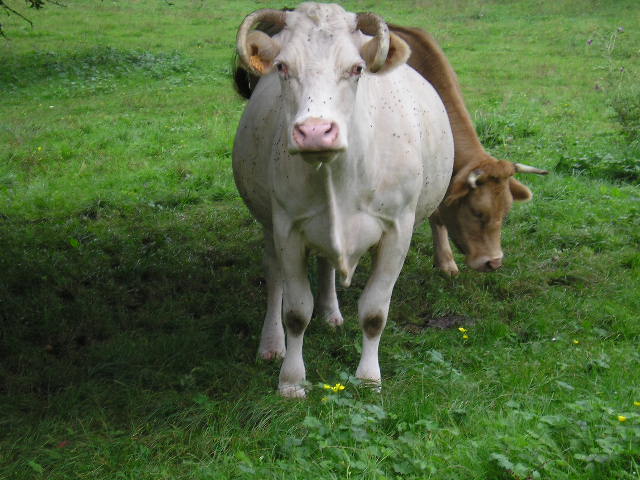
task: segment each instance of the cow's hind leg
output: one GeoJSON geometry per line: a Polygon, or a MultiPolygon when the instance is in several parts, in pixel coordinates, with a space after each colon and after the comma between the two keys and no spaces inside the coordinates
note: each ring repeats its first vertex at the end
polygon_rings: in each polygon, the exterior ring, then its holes
{"type": "Polygon", "coordinates": [[[335,270],[325,258],[318,257],[318,290],[315,303],[316,315],[333,327],[339,326],[343,324],[343,318],[340,311],[337,297],[335,281],[335,270]]]}
{"type": "Polygon", "coordinates": [[[357,377],[375,385],[380,386],[381,376],[378,358],[378,348],[382,332],[386,324],[392,292],[404,262],[410,243],[414,218],[413,214],[407,214],[400,218],[393,228],[383,234],[374,259],[373,271],[358,302],[358,310],[359,320],[363,333],[363,344],[361,358],[356,373],[357,377]]]}
{"type": "Polygon", "coordinates": [[[263,261],[265,270],[267,293],[267,309],[263,325],[262,330],[258,353],[260,357],[265,360],[270,360],[284,357],[286,352],[285,343],[285,336],[282,321],[282,302],[283,292],[282,275],[279,263],[275,254],[272,232],[265,230],[265,248],[263,261]]]}

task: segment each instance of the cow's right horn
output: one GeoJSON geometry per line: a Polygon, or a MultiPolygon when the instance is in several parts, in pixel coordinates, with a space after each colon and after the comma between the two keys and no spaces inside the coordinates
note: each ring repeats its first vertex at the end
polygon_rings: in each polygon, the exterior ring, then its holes
{"type": "Polygon", "coordinates": [[[545,175],[549,173],[548,171],[527,165],[519,163],[514,163],[514,165],[516,172],[521,173],[532,173],[536,174],[545,175]]]}
{"type": "Polygon", "coordinates": [[[368,69],[374,73],[380,70],[385,64],[389,50],[390,40],[389,30],[385,21],[379,15],[372,13],[357,13],[357,20],[356,29],[361,31],[367,35],[371,35],[375,37],[370,42],[376,42],[377,46],[376,51],[368,65],[368,69]]]}
{"type": "Polygon", "coordinates": [[[237,51],[242,63],[252,73],[259,76],[265,73],[264,71],[256,68],[254,59],[252,62],[252,56],[256,56],[256,52],[249,51],[249,47],[247,43],[248,36],[253,27],[260,22],[270,23],[281,28],[285,27],[286,19],[286,12],[281,10],[269,9],[260,9],[248,15],[239,27],[237,35],[237,51]]]}

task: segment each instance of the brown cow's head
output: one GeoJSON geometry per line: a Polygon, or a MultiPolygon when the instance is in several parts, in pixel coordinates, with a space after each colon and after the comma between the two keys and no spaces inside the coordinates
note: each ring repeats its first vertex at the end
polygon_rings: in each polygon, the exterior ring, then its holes
{"type": "Polygon", "coordinates": [[[470,163],[458,171],[452,179],[447,196],[438,209],[438,217],[447,228],[451,238],[456,245],[466,255],[466,263],[473,269],[484,272],[494,271],[502,266],[501,231],[503,222],[511,208],[513,201],[529,201],[532,197],[532,192],[512,176],[517,172],[546,174],[546,171],[524,165],[496,159],[488,155],[470,163]]]}

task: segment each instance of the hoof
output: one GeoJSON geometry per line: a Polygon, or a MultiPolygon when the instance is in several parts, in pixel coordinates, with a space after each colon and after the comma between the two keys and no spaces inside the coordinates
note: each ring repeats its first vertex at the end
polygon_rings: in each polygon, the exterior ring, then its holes
{"type": "Polygon", "coordinates": [[[279,393],[282,397],[287,398],[305,398],[306,394],[305,390],[302,386],[294,384],[281,384],[278,388],[279,393]]]}
{"type": "Polygon", "coordinates": [[[342,326],[344,322],[342,315],[338,312],[333,314],[328,314],[324,316],[324,321],[330,326],[335,328],[336,327],[342,326]]]}
{"type": "Polygon", "coordinates": [[[278,360],[284,358],[286,352],[286,348],[283,340],[282,342],[278,341],[274,342],[261,342],[259,347],[258,354],[261,359],[267,361],[278,360]]]}
{"type": "Polygon", "coordinates": [[[459,274],[459,270],[455,262],[451,262],[451,263],[440,265],[437,267],[445,276],[450,277],[456,276],[459,274]]]}
{"type": "Polygon", "coordinates": [[[263,360],[268,361],[280,360],[280,359],[284,358],[286,352],[284,350],[280,351],[276,351],[270,350],[262,351],[262,349],[259,353],[259,357],[263,360]]]}
{"type": "Polygon", "coordinates": [[[373,391],[377,393],[381,393],[382,389],[382,387],[381,380],[363,379],[361,379],[362,383],[362,385],[373,391]]]}
{"type": "Polygon", "coordinates": [[[328,325],[332,327],[337,327],[343,325],[344,321],[343,317],[337,305],[328,305],[324,306],[317,306],[314,313],[315,317],[321,319],[328,325]]]}

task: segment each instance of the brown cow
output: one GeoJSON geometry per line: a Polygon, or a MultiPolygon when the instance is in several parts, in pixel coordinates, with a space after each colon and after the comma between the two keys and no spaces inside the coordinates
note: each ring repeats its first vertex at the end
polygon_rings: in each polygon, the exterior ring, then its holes
{"type": "Polygon", "coordinates": [[[434,245],[436,266],[445,273],[455,275],[458,271],[448,240],[448,234],[466,257],[466,263],[473,269],[485,272],[494,271],[502,265],[501,234],[502,224],[514,201],[529,201],[532,197],[531,191],[512,176],[517,172],[548,174],[545,170],[497,159],[486,152],[479,140],[464,101],[456,75],[444,53],[432,36],[420,29],[389,25],[391,30],[410,45],[412,52],[407,63],[431,83],[439,94],[447,110],[454,138],[455,154],[453,174],[446,197],[430,218],[434,245]]]}
{"type": "MultiPolygon", "coordinates": [[[[446,197],[429,219],[432,231],[435,253],[435,265],[446,274],[456,275],[458,271],[448,239],[449,235],[466,257],[466,262],[471,268],[485,272],[494,271],[502,265],[501,234],[502,224],[514,201],[529,201],[532,197],[531,191],[513,177],[516,172],[546,174],[547,171],[524,165],[496,159],[485,151],[479,140],[464,101],[456,75],[444,53],[432,36],[420,29],[389,24],[390,29],[404,40],[411,48],[412,53],[407,63],[432,84],[440,96],[447,110],[454,138],[455,154],[453,173],[446,197]]],[[[249,99],[258,79],[237,65],[235,72],[235,88],[243,96],[249,99]]]]}

